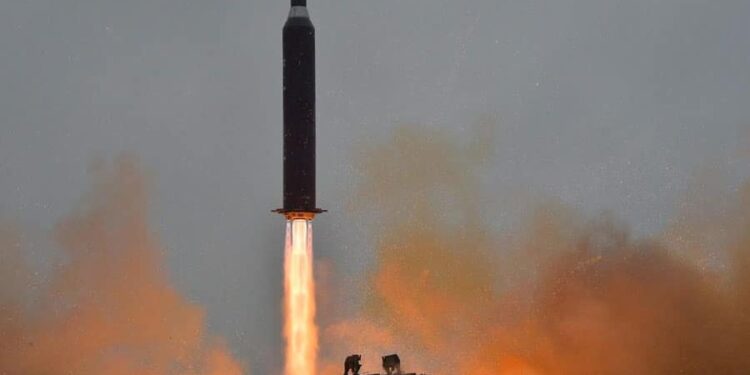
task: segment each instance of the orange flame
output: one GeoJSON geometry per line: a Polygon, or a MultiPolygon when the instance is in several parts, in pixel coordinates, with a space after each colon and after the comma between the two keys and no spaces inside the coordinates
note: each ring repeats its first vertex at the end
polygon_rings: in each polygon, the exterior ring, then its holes
{"type": "Polygon", "coordinates": [[[286,341],[286,375],[312,375],[315,369],[318,346],[318,335],[315,323],[315,289],[313,275],[312,248],[312,221],[301,219],[287,220],[286,229],[285,252],[285,320],[284,330],[286,341]]]}

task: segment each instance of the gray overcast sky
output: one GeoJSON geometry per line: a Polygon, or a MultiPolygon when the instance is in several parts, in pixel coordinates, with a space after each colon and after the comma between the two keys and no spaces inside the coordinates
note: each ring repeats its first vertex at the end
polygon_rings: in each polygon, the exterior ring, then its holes
{"type": "MultiPolygon", "coordinates": [[[[319,202],[334,212],[317,222],[317,249],[321,257],[339,257],[355,267],[367,251],[346,228],[358,219],[347,216],[341,199],[356,181],[350,158],[359,142],[407,122],[460,130],[489,115],[499,122],[498,151],[486,180],[498,194],[531,189],[591,212],[613,210],[642,234],[657,230],[669,218],[672,205],[696,170],[718,162],[741,176],[750,174],[740,150],[750,139],[750,2],[746,0],[348,0],[309,0],[318,35],[319,202]]],[[[76,204],[87,185],[86,171],[91,159],[129,151],[139,156],[153,178],[155,224],[170,252],[170,269],[180,288],[207,307],[211,327],[227,336],[236,354],[252,363],[255,373],[268,373],[280,365],[279,313],[282,222],[268,211],[281,201],[281,30],[289,4],[281,0],[5,0],[0,3],[0,215],[18,219],[31,226],[47,228],[76,204]]]]}

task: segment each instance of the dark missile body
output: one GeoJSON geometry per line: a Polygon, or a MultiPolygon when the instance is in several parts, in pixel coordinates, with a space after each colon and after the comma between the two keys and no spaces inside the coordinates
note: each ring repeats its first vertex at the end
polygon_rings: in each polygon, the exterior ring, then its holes
{"type": "Polygon", "coordinates": [[[306,0],[292,0],[290,12],[283,29],[283,186],[283,208],[275,210],[289,217],[304,215],[312,217],[323,210],[316,207],[316,148],[315,77],[315,31],[306,7],[306,0]]]}

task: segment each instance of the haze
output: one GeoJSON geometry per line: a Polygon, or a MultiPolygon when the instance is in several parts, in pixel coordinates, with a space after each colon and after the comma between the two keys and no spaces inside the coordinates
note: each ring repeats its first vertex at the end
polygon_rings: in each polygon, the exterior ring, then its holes
{"type": "MultiPolygon", "coordinates": [[[[533,196],[550,197],[589,213],[612,211],[640,234],[651,234],[666,225],[687,185],[705,170],[722,170],[733,185],[750,175],[748,152],[750,141],[750,3],[743,0],[671,0],[393,1],[308,1],[318,35],[318,202],[332,212],[316,221],[316,254],[347,271],[352,278],[370,262],[372,244],[362,241],[364,220],[348,209],[351,189],[359,176],[352,161],[361,145],[404,124],[448,129],[457,137],[470,137],[475,123],[491,123],[496,129],[493,159],[483,182],[497,195],[498,225],[513,225],[514,213],[528,209],[523,202],[533,196]]],[[[152,179],[154,225],[168,251],[169,268],[178,288],[207,309],[209,329],[226,337],[233,352],[257,374],[272,373],[281,367],[280,313],[283,222],[269,211],[281,204],[281,29],[289,6],[286,1],[110,0],[7,0],[0,7],[0,216],[18,220],[27,228],[47,230],[77,203],[88,182],[87,170],[95,158],[110,159],[124,151],[138,156],[152,179]]],[[[51,246],[43,241],[31,241],[32,248],[51,246]]]]}

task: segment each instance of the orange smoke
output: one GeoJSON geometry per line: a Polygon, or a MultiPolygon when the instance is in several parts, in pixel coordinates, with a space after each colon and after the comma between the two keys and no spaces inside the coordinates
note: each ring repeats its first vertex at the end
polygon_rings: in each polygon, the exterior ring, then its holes
{"type": "Polygon", "coordinates": [[[301,219],[287,221],[286,228],[284,278],[285,301],[284,306],[284,330],[286,341],[286,355],[285,374],[290,375],[311,375],[315,373],[318,344],[318,335],[315,323],[315,286],[313,276],[313,248],[312,221],[301,219]]]}
{"type": "MultiPolygon", "coordinates": [[[[335,346],[340,339],[361,336],[354,351],[382,353],[402,351],[405,369],[433,374],[499,375],[736,374],[750,373],[750,248],[750,183],[741,194],[720,192],[721,199],[688,200],[683,206],[699,206],[676,217],[664,235],[635,239],[622,224],[608,216],[587,220],[561,205],[541,202],[517,230],[501,232],[488,209],[497,198],[480,189],[481,168],[488,150],[477,149],[478,142],[461,144],[444,132],[411,128],[398,129],[393,138],[366,151],[362,158],[363,177],[357,199],[374,223],[377,254],[367,282],[369,294],[359,314],[326,328],[325,344],[335,346]]],[[[369,369],[376,370],[379,357],[365,357],[369,369]]],[[[343,347],[330,362],[340,362],[343,347]]]]}
{"type": "Polygon", "coordinates": [[[173,287],[165,275],[161,248],[148,223],[148,201],[144,181],[135,163],[128,158],[119,158],[113,170],[99,169],[95,175],[94,187],[79,211],[62,221],[58,226],[56,240],[64,252],[64,260],[48,278],[49,282],[39,286],[29,281],[34,277],[25,267],[19,239],[10,233],[0,234],[0,346],[0,373],[12,375],[40,374],[121,375],[238,375],[243,373],[242,368],[219,338],[213,337],[204,329],[204,312],[200,307],[190,302],[173,287]]]}

